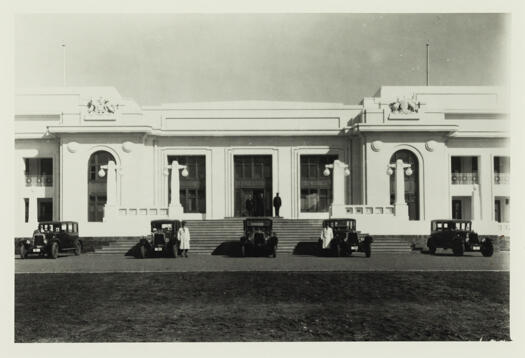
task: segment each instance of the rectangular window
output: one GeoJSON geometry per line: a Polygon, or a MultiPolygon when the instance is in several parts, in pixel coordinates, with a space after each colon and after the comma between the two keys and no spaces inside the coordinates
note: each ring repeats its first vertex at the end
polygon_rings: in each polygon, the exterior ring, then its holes
{"type": "Polygon", "coordinates": [[[37,200],[38,220],[39,222],[48,221],[52,221],[53,219],[53,203],[52,198],[38,198],[37,200]]]}
{"type": "Polygon", "coordinates": [[[479,184],[478,163],[478,157],[474,156],[452,156],[451,159],[451,184],[479,184]]]}
{"type": "Polygon", "coordinates": [[[506,156],[494,156],[494,184],[510,184],[510,157],[506,156]]]}
{"type": "MultiPolygon", "coordinates": [[[[188,176],[185,177],[178,173],[180,186],[179,190],[180,198],[180,202],[183,207],[185,213],[206,213],[206,168],[205,164],[206,160],[205,156],[168,156],[168,163],[170,164],[175,160],[181,165],[187,165],[188,176]]],[[[168,202],[171,202],[171,189],[169,186],[168,195],[168,202]]],[[[170,171],[168,178],[169,183],[171,180],[172,171],[170,171]]],[[[236,170],[241,168],[236,162],[236,170]]]]}
{"type": "Polygon", "coordinates": [[[301,185],[300,189],[301,197],[301,212],[327,212],[332,202],[332,170],[329,176],[324,176],[325,165],[333,163],[338,157],[335,155],[302,155],[300,164],[301,172],[301,185]]]}
{"type": "Polygon", "coordinates": [[[25,158],[25,168],[26,186],[53,186],[53,162],[52,158],[25,158]]]}
{"type": "Polygon", "coordinates": [[[29,220],[29,198],[24,198],[25,214],[25,222],[26,224],[29,220]]]}

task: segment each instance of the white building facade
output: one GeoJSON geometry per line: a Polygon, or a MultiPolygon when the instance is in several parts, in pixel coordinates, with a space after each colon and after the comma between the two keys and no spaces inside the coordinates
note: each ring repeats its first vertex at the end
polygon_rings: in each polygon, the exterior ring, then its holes
{"type": "Polygon", "coordinates": [[[279,216],[289,219],[355,217],[359,229],[374,234],[429,234],[430,220],[452,218],[473,220],[475,230],[484,234],[508,234],[510,213],[510,167],[507,96],[496,87],[382,87],[374,97],[366,98],[358,105],[330,103],[247,102],[167,104],[153,107],[139,106],[133,100],[122,98],[116,89],[107,87],[54,88],[19,91],[16,97],[15,128],[16,237],[30,236],[38,221],[57,220],[78,220],[81,236],[135,236],[147,233],[150,220],[162,218],[209,220],[247,216],[246,200],[250,197],[257,201],[257,215],[273,216],[272,199],[278,192],[283,201],[279,216]]]}

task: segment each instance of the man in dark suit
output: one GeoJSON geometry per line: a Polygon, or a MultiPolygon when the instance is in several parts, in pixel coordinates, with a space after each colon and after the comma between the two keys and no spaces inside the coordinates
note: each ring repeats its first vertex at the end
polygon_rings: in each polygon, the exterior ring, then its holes
{"type": "Polygon", "coordinates": [[[282,203],[281,200],[280,196],[279,198],[279,193],[276,193],[276,195],[273,200],[273,204],[275,211],[275,215],[276,217],[280,217],[279,215],[279,211],[282,203]]]}
{"type": "Polygon", "coordinates": [[[249,216],[253,216],[254,202],[251,196],[248,196],[248,197],[245,203],[247,214],[249,216]]]}

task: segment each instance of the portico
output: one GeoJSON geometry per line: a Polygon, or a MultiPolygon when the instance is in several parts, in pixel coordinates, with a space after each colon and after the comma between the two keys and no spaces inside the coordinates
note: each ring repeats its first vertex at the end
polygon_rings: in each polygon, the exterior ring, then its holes
{"type": "MultiPolygon", "coordinates": [[[[256,215],[273,216],[272,199],[278,191],[282,199],[280,215],[287,219],[318,219],[332,217],[356,217],[362,229],[373,233],[392,232],[393,228],[423,235],[428,231],[428,222],[433,219],[467,215],[487,232],[496,232],[508,218],[508,133],[504,130],[507,120],[501,96],[496,88],[477,87],[461,88],[383,87],[376,97],[364,98],[362,106],[326,103],[250,102],[173,104],[142,108],[130,100],[125,100],[112,88],[51,89],[25,93],[17,98],[17,155],[19,160],[18,179],[17,202],[19,217],[17,232],[22,236],[33,230],[37,220],[38,202],[51,201],[53,219],[79,221],[82,234],[94,236],[121,235],[139,235],[147,232],[149,219],[163,218],[213,220],[247,216],[246,201],[251,197],[258,200],[256,215]],[[39,189],[26,179],[36,176],[25,168],[27,160],[42,160],[52,158],[53,174],[50,179],[46,169],[36,175],[51,184],[39,189]],[[93,110],[88,104],[94,94],[107,98],[114,111],[93,110]],[[396,104],[396,100],[405,96],[415,97],[411,106],[396,104]],[[46,104],[44,98],[50,94],[63,99],[46,104]],[[476,98],[480,98],[479,108],[471,108],[476,98]],[[469,99],[466,106],[462,101],[466,95],[469,99]]],[[[39,162],[34,168],[48,168],[49,162],[39,162]]]]}

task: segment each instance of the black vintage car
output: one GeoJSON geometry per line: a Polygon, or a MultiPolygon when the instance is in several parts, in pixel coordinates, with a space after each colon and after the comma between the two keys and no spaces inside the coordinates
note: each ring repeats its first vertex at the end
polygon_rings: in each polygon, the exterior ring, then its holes
{"type": "Polygon", "coordinates": [[[36,254],[40,256],[46,256],[55,260],[58,256],[59,252],[72,252],[76,255],[80,255],[82,251],[82,242],[79,238],[78,231],[78,223],[71,221],[51,221],[49,222],[40,222],[37,229],[33,234],[32,238],[22,240],[19,244],[19,250],[20,258],[25,259],[30,254],[36,254]]]}
{"type": "Polygon", "coordinates": [[[278,239],[276,235],[272,230],[272,219],[268,218],[246,218],[243,223],[244,229],[244,236],[242,236],[240,240],[241,250],[241,256],[245,256],[250,251],[256,254],[261,254],[270,255],[276,258],[276,252],[278,243],[278,239]]]}
{"type": "Polygon", "coordinates": [[[371,256],[371,245],[373,241],[372,237],[370,235],[361,233],[356,230],[356,219],[329,219],[323,221],[323,228],[327,225],[332,228],[333,234],[333,239],[331,240],[328,248],[323,250],[322,247],[322,241],[320,237],[319,242],[319,246],[322,253],[326,254],[330,254],[338,256],[351,256],[353,252],[364,252],[367,258],[371,256]]]}
{"type": "Polygon", "coordinates": [[[443,220],[435,220],[431,221],[431,235],[427,241],[427,246],[430,254],[435,254],[437,248],[452,249],[454,254],[459,257],[465,252],[481,252],[482,256],[489,257],[493,255],[494,249],[492,242],[489,238],[479,238],[478,234],[472,230],[472,225],[471,221],[465,220],[455,220],[445,219],[443,220]]]}
{"type": "Polygon", "coordinates": [[[177,236],[178,231],[181,226],[181,222],[178,220],[151,220],[151,234],[141,239],[139,245],[137,252],[138,258],[153,257],[163,256],[176,258],[178,252],[179,244],[177,236]]]}

